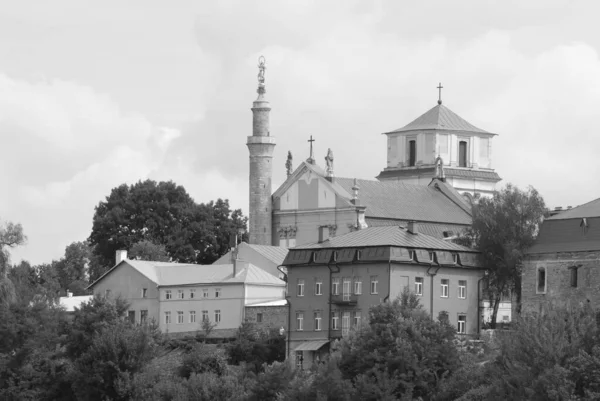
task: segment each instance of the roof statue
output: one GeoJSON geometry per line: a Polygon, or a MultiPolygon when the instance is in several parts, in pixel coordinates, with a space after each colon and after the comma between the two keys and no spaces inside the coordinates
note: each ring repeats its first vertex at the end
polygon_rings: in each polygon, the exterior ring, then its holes
{"type": "Polygon", "coordinates": [[[261,55],[259,58],[259,62],[258,69],[259,67],[258,79],[258,83],[259,83],[257,92],[261,95],[265,93],[266,92],[265,87],[265,73],[266,67],[265,63],[266,63],[265,57],[261,55]]]}
{"type": "Polygon", "coordinates": [[[333,177],[334,175],[334,159],[332,150],[329,147],[328,150],[326,157],[325,155],[326,167],[326,177],[333,177]]]}
{"type": "Polygon", "coordinates": [[[286,172],[288,177],[292,174],[293,168],[293,159],[291,151],[288,151],[287,159],[285,164],[286,168],[286,172]]]}
{"type": "Polygon", "coordinates": [[[445,176],[443,164],[443,160],[438,154],[438,156],[435,161],[435,178],[439,179],[443,181],[445,180],[445,176]]]}

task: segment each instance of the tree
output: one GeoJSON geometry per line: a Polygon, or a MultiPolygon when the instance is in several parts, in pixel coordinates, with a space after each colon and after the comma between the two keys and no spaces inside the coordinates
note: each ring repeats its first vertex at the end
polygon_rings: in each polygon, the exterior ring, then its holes
{"type": "Polygon", "coordinates": [[[115,251],[121,249],[131,249],[133,245],[146,241],[165,247],[167,254],[172,261],[190,263],[211,263],[229,250],[229,238],[241,229],[245,229],[247,220],[239,210],[232,211],[227,200],[219,200],[205,204],[196,204],[183,187],[171,182],[158,182],[149,180],[129,186],[124,184],[113,189],[105,201],[99,203],[95,212],[92,231],[89,241],[104,268],[114,265],[115,251]]]}
{"type": "Polygon", "coordinates": [[[520,312],[521,294],[521,267],[523,258],[526,251],[533,243],[537,235],[539,227],[547,211],[544,201],[537,191],[533,187],[529,187],[527,191],[523,191],[509,183],[505,188],[500,191],[495,192],[492,198],[482,198],[472,207],[473,219],[473,224],[467,231],[465,238],[460,239],[463,244],[465,240],[481,252],[484,265],[489,268],[488,285],[487,293],[493,305],[493,311],[491,325],[495,328],[497,312],[502,297],[506,292],[511,291],[516,295],[517,312],[520,312]]]}
{"type": "Polygon", "coordinates": [[[156,261],[169,262],[170,258],[167,253],[166,248],[164,245],[155,244],[149,241],[145,240],[137,243],[132,246],[128,253],[128,257],[131,259],[135,259],[149,261],[156,261]]]}
{"type": "Polygon", "coordinates": [[[0,306],[8,304],[16,300],[16,295],[13,283],[8,276],[10,256],[8,249],[24,244],[26,239],[21,225],[10,222],[2,223],[0,220],[0,306]]]}
{"type": "Polygon", "coordinates": [[[208,318],[204,319],[203,319],[200,325],[202,331],[204,336],[204,343],[206,343],[206,340],[210,335],[216,327],[218,324],[215,322],[213,322],[208,318]]]}
{"type": "Polygon", "coordinates": [[[92,259],[92,250],[87,242],[73,242],[65,248],[65,256],[59,260],[52,263],[57,273],[60,286],[63,291],[69,291],[76,295],[83,295],[87,294],[86,288],[89,283],[89,266],[92,259]]]}

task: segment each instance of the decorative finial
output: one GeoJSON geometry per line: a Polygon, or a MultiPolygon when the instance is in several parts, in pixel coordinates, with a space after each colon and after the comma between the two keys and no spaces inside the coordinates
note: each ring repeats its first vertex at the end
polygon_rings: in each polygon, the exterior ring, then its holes
{"type": "Polygon", "coordinates": [[[293,166],[293,159],[291,151],[288,151],[287,159],[285,164],[286,168],[287,175],[288,177],[292,174],[293,166]]]}
{"type": "Polygon", "coordinates": [[[353,193],[353,197],[352,202],[354,205],[358,205],[358,195],[360,187],[358,185],[357,180],[358,179],[354,178],[353,187],[352,186],[353,193]]]}
{"type": "Polygon", "coordinates": [[[311,134],[309,141],[308,139],[308,141],[310,144],[310,155],[308,159],[307,160],[310,164],[314,164],[315,162],[313,155],[313,141],[314,143],[315,139],[314,140],[311,134]]]}
{"type": "Polygon", "coordinates": [[[440,82],[437,88],[438,88],[439,92],[438,106],[439,105],[443,104],[442,103],[441,95],[441,91],[443,88],[443,87],[440,82]]]}
{"type": "Polygon", "coordinates": [[[259,95],[263,95],[266,91],[264,81],[265,83],[265,73],[266,67],[265,63],[266,63],[265,57],[261,55],[258,60],[259,62],[258,66],[259,70],[258,77],[258,87],[257,91],[259,95]]]}
{"type": "Polygon", "coordinates": [[[334,176],[334,159],[332,150],[329,148],[326,157],[325,155],[326,167],[326,177],[329,178],[333,178],[334,176]]]}

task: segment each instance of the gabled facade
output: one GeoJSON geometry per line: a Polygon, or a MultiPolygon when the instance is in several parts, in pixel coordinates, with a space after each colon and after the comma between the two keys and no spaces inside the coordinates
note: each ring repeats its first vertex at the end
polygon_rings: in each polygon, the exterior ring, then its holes
{"type": "Polygon", "coordinates": [[[232,336],[244,320],[245,306],[258,303],[283,299],[285,292],[285,282],[251,264],[243,262],[227,265],[201,265],[143,261],[124,259],[111,269],[90,286],[95,296],[121,297],[129,302],[128,318],[133,322],[143,324],[152,320],[158,323],[160,330],[165,333],[194,333],[200,330],[202,320],[207,319],[216,324],[214,336],[232,336]]]}
{"type": "Polygon", "coordinates": [[[428,185],[432,178],[438,176],[438,160],[442,168],[446,181],[462,194],[476,195],[489,195],[494,191],[495,185],[501,179],[492,167],[492,140],[495,135],[472,125],[440,103],[409,124],[399,129],[384,133],[387,137],[387,165],[377,178],[386,181],[398,181],[422,185],[428,185]]]}
{"type": "Polygon", "coordinates": [[[449,320],[462,334],[476,334],[480,328],[479,297],[480,280],[484,277],[484,271],[479,263],[479,254],[470,249],[420,233],[416,229],[417,225],[411,224],[411,231],[396,226],[368,228],[324,241],[291,249],[284,263],[288,273],[288,301],[290,305],[290,318],[288,356],[298,366],[307,366],[323,357],[329,350],[330,341],[344,336],[367,319],[369,307],[395,299],[406,287],[417,294],[424,308],[435,318],[443,311],[447,312],[449,320]]]}
{"type": "Polygon", "coordinates": [[[600,198],[583,205],[558,213],[544,221],[534,244],[527,252],[523,267],[522,280],[522,312],[538,312],[541,306],[551,303],[562,305],[589,305],[596,308],[600,305],[600,238],[600,198]]]}

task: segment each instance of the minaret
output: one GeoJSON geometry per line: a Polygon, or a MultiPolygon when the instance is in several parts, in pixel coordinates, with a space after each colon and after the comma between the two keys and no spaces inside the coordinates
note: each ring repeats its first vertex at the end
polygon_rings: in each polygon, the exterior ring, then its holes
{"type": "Polygon", "coordinates": [[[259,59],[258,90],[258,97],[253,103],[252,111],[253,115],[253,127],[252,136],[248,136],[247,143],[250,155],[249,184],[249,244],[272,245],[272,203],[271,199],[272,156],[275,145],[275,139],[270,136],[270,104],[265,98],[264,74],[266,69],[265,59],[262,55],[259,59]]]}

